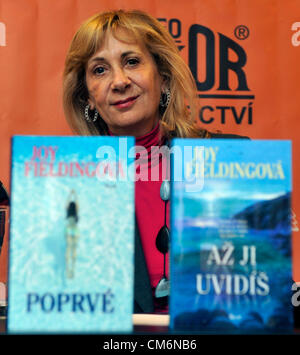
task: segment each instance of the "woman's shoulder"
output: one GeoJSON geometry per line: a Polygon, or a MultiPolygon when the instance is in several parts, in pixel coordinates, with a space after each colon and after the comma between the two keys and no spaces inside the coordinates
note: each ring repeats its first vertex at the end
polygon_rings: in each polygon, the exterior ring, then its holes
{"type": "MultiPolygon", "coordinates": [[[[215,132],[211,132],[205,129],[196,129],[193,133],[195,134],[191,137],[194,138],[211,138],[216,139],[214,138],[233,139],[250,139],[249,137],[235,134],[227,133],[215,132]]],[[[168,138],[166,139],[178,138],[181,136],[175,131],[171,131],[169,132],[168,133],[168,138]]]]}
{"type": "Polygon", "coordinates": [[[210,138],[216,139],[214,138],[233,139],[250,139],[249,137],[245,136],[238,135],[234,134],[226,133],[216,133],[210,132],[210,138]]]}

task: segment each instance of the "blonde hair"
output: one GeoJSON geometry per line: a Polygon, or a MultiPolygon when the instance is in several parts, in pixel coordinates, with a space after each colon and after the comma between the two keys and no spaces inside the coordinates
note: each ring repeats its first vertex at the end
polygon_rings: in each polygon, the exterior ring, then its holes
{"type": "Polygon", "coordinates": [[[196,101],[197,92],[194,79],[187,64],[183,60],[170,34],[159,21],[144,12],[136,10],[127,11],[119,10],[94,15],[82,24],[72,40],[66,59],[63,80],[63,102],[66,118],[73,131],[82,135],[108,135],[107,125],[101,118],[94,122],[87,122],[84,117],[84,109],[88,102],[89,96],[85,80],[85,68],[88,61],[99,49],[104,41],[105,35],[109,30],[118,40],[125,33],[126,37],[125,41],[132,40],[145,46],[154,59],[160,75],[165,79],[169,86],[171,97],[168,107],[162,115],[160,127],[163,135],[167,137],[175,136],[182,137],[208,137],[208,132],[196,127],[197,106],[196,101]]]}

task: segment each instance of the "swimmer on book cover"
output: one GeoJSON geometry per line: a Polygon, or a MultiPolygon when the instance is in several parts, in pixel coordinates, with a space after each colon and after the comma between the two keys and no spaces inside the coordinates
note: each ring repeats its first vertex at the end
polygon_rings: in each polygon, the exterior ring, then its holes
{"type": "Polygon", "coordinates": [[[78,204],[75,191],[73,189],[69,196],[66,208],[66,228],[65,232],[66,242],[66,251],[65,255],[66,261],[66,274],[68,278],[73,278],[75,273],[75,265],[77,253],[77,247],[79,236],[79,230],[77,224],[79,219],[78,216],[78,204]]]}

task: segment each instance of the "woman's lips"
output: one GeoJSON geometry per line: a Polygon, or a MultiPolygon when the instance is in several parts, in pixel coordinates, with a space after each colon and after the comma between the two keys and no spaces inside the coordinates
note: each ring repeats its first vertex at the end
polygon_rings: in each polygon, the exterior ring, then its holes
{"type": "Polygon", "coordinates": [[[115,102],[114,104],[113,102],[113,106],[116,106],[118,108],[127,108],[134,104],[134,103],[138,97],[139,96],[133,96],[135,97],[130,97],[124,100],[120,100],[115,102]]]}

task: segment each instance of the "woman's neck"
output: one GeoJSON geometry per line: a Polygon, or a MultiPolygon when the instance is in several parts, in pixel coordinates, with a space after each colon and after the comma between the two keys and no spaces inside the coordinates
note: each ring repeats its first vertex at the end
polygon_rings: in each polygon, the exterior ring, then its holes
{"type": "Polygon", "coordinates": [[[152,146],[154,146],[161,145],[161,141],[160,126],[159,121],[152,130],[146,134],[142,136],[138,137],[136,137],[136,146],[141,146],[145,147],[148,151],[150,151],[152,146]]]}
{"type": "Polygon", "coordinates": [[[108,126],[110,135],[119,136],[133,136],[137,138],[145,136],[155,128],[159,122],[159,119],[155,119],[154,121],[148,122],[145,125],[145,122],[141,122],[140,126],[135,124],[131,126],[121,127],[116,127],[110,126],[109,128],[108,126]]]}
{"type": "MultiPolygon", "coordinates": [[[[162,143],[162,139],[160,129],[160,122],[156,122],[155,126],[149,131],[143,135],[134,137],[136,138],[136,146],[141,146],[145,147],[149,151],[151,150],[151,146],[155,146],[159,145],[159,147],[162,143]]],[[[112,136],[118,136],[113,131],[109,130],[108,131],[109,135],[112,136]]],[[[129,134],[130,137],[133,134],[129,134]]]]}

